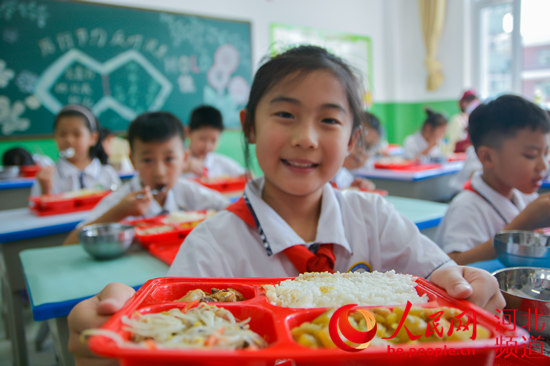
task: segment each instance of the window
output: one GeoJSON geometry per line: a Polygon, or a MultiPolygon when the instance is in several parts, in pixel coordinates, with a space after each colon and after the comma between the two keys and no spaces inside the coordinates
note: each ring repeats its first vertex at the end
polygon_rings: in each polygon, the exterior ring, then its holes
{"type": "Polygon", "coordinates": [[[474,70],[473,81],[482,98],[492,97],[509,92],[519,94],[550,109],[550,29],[547,25],[550,12],[550,1],[544,0],[473,0],[473,32],[474,40],[473,44],[474,70]]]}

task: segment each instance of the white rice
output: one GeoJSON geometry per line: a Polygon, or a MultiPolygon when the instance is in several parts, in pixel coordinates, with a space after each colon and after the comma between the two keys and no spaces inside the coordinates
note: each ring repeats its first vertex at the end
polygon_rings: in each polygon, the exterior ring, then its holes
{"type": "Polygon", "coordinates": [[[274,305],[285,307],[298,308],[330,307],[341,306],[348,304],[356,304],[360,306],[405,305],[408,300],[414,304],[426,303],[428,299],[426,295],[419,296],[415,290],[416,284],[414,275],[398,274],[392,270],[384,273],[375,271],[371,273],[307,273],[301,274],[294,279],[282,281],[279,285],[263,285],[269,302],[274,305]]]}

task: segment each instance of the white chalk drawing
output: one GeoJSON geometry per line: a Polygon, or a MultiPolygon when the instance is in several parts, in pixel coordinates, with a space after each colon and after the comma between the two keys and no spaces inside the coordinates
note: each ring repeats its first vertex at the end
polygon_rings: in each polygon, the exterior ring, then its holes
{"type": "Polygon", "coordinates": [[[231,74],[230,74],[223,68],[219,66],[214,66],[208,70],[207,75],[207,79],[210,86],[217,90],[219,94],[223,93],[230,79],[231,74]]]}
{"type": "Polygon", "coordinates": [[[10,81],[14,76],[15,75],[14,71],[6,67],[6,63],[5,61],[0,59],[0,88],[4,88],[8,85],[10,81]]]}
{"type": "Polygon", "coordinates": [[[179,91],[184,94],[188,93],[192,93],[196,92],[196,86],[194,81],[191,75],[187,74],[181,74],[178,79],[179,91]]]}
{"type": "Polygon", "coordinates": [[[231,126],[240,126],[239,115],[238,111],[243,105],[237,105],[232,98],[228,95],[220,95],[218,92],[208,85],[203,88],[203,98],[204,104],[211,105],[217,108],[222,112],[223,116],[224,125],[231,126]]]}
{"type": "Polygon", "coordinates": [[[24,103],[25,101],[25,104],[29,109],[34,110],[38,109],[41,105],[40,101],[33,95],[29,95],[31,96],[26,97],[24,103]]]}
{"type": "Polygon", "coordinates": [[[236,48],[229,44],[226,44],[219,46],[214,55],[214,65],[224,69],[230,74],[234,73],[239,65],[240,59],[239,54],[236,48]]]}
{"type": "Polygon", "coordinates": [[[229,82],[227,89],[228,89],[228,93],[232,100],[237,104],[246,104],[248,100],[250,88],[247,80],[240,76],[234,76],[229,82]]]}
{"type": "MultiPolygon", "coordinates": [[[[71,49],[48,67],[42,74],[36,86],[35,94],[45,107],[55,114],[64,106],[55,96],[51,94],[51,90],[64,73],[70,66],[78,63],[83,65],[101,75],[102,78],[108,78],[110,74],[122,67],[126,66],[131,63],[136,63],[155,81],[161,86],[158,93],[152,102],[148,107],[149,110],[157,110],[161,108],[172,91],[172,84],[143,56],[138,52],[134,50],[130,50],[122,53],[103,63],[101,63],[79,50],[75,49],[71,49]]],[[[116,99],[111,95],[103,95],[94,105],[90,106],[91,110],[98,116],[108,109],[112,109],[121,116],[126,119],[133,119],[138,114],[129,106],[125,105],[116,99]]],[[[113,89],[117,86],[112,86],[113,89]]]]}
{"type": "Polygon", "coordinates": [[[0,17],[6,20],[11,20],[17,16],[20,16],[21,18],[35,22],[39,28],[43,28],[46,26],[49,15],[45,4],[40,4],[40,1],[22,2],[18,0],[5,0],[0,3],[0,17]]]}
{"type": "Polygon", "coordinates": [[[29,94],[33,92],[36,84],[38,80],[38,76],[32,72],[27,70],[23,70],[17,75],[15,83],[21,92],[25,94],[29,94]]]}
{"type": "Polygon", "coordinates": [[[20,101],[16,101],[10,106],[10,100],[6,96],[0,96],[0,124],[3,135],[10,135],[16,131],[25,131],[30,127],[30,123],[29,119],[19,117],[25,112],[26,108],[25,105],[20,101]]]}

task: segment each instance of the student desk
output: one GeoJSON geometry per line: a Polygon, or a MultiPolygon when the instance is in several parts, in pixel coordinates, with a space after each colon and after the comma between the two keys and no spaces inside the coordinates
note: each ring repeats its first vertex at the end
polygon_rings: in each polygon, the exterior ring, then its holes
{"type": "Polygon", "coordinates": [[[6,180],[0,180],[0,199],[2,210],[7,210],[9,209],[27,207],[28,205],[28,199],[30,192],[32,186],[35,178],[16,178],[18,179],[6,180]]]}
{"type": "Polygon", "coordinates": [[[421,232],[433,240],[438,226],[446,211],[449,204],[430,201],[394,196],[387,196],[386,199],[393,204],[397,211],[415,223],[421,232]]]}
{"type": "Polygon", "coordinates": [[[375,183],[377,189],[387,190],[390,195],[414,198],[433,201],[444,202],[449,201],[453,194],[453,190],[449,187],[449,183],[452,177],[459,172],[463,165],[461,160],[456,162],[444,163],[441,167],[419,171],[413,171],[386,169],[379,169],[373,168],[361,169],[355,173],[359,176],[364,177],[369,179],[375,183]]]}
{"type": "Polygon", "coordinates": [[[541,187],[540,187],[538,192],[541,193],[548,193],[550,190],[550,181],[548,178],[543,180],[541,187]]]}
{"type": "Polygon", "coordinates": [[[68,332],[66,317],[75,304],[84,299],[92,296],[99,292],[107,284],[113,282],[122,282],[137,289],[148,280],[152,278],[166,276],[168,265],[152,256],[147,252],[134,245],[124,256],[113,260],[99,261],[95,260],[86,253],[80,245],[70,245],[26,250],[20,253],[21,260],[33,313],[33,319],[38,320],[47,320],[55,340],[56,350],[62,365],[73,365],[74,361],[67,351],[68,332]]]}
{"type": "MultiPolygon", "coordinates": [[[[5,180],[0,180],[0,210],[4,210],[27,207],[28,205],[28,198],[35,178],[15,178],[17,179],[5,180]]],[[[121,180],[124,181],[131,178],[136,174],[133,172],[119,173],[121,180]]]]}
{"type": "Polygon", "coordinates": [[[0,259],[0,274],[2,278],[2,290],[3,300],[6,304],[8,315],[6,320],[15,362],[18,366],[27,364],[26,346],[22,314],[23,301],[21,296],[26,288],[18,253],[25,249],[58,245],[63,242],[67,234],[75,228],[78,223],[87,217],[89,211],[85,211],[53,216],[39,217],[32,214],[27,207],[0,211],[0,248],[1,254],[0,259]]]}

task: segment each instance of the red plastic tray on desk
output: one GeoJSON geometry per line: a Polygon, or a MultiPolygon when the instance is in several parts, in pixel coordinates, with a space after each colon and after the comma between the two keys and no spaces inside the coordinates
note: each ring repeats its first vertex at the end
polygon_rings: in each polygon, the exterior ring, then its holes
{"type": "Polygon", "coordinates": [[[197,182],[211,189],[218,191],[222,193],[229,192],[233,192],[241,190],[245,188],[247,181],[246,177],[227,177],[225,178],[201,178],[195,179],[197,182]]]}
{"type": "Polygon", "coordinates": [[[90,337],[89,345],[92,351],[103,356],[119,359],[123,365],[177,365],[182,364],[205,365],[271,365],[280,360],[293,360],[296,365],[315,365],[330,366],[387,364],[392,365],[409,364],[459,366],[489,365],[495,358],[495,349],[507,347],[496,339],[513,337],[517,344],[527,343],[521,337],[529,337],[525,329],[505,330],[495,316],[468,302],[451,298],[444,291],[423,279],[417,279],[417,292],[428,296],[429,302],[419,306],[426,307],[451,306],[475,315],[475,324],[484,325],[491,333],[491,337],[485,340],[448,342],[433,342],[391,346],[393,350],[398,349],[403,351],[390,352],[386,346],[371,346],[358,352],[348,352],[338,349],[314,349],[302,346],[294,341],[290,332],[293,328],[322,314],[328,308],[317,308],[307,309],[278,307],[270,304],[261,288],[265,284],[277,284],[285,279],[277,278],[159,278],[147,281],[125,306],[105,323],[102,328],[118,333],[124,340],[129,340],[130,335],[121,322],[121,316],[130,316],[136,313],[156,313],[174,308],[184,308],[188,303],[174,302],[192,289],[201,289],[207,293],[212,289],[234,288],[243,294],[245,301],[230,303],[219,303],[215,305],[231,311],[238,321],[250,318],[250,329],[264,337],[268,345],[266,349],[253,350],[146,349],[119,345],[109,337],[99,335],[90,337]],[[435,348],[442,350],[451,347],[456,350],[437,357],[420,351],[435,348]]]}
{"type": "Polygon", "coordinates": [[[438,163],[433,163],[421,164],[413,162],[409,162],[407,163],[374,163],[374,167],[377,169],[383,169],[396,170],[410,172],[414,172],[440,168],[443,166],[438,163]]]}
{"type": "Polygon", "coordinates": [[[35,214],[39,216],[45,216],[69,213],[89,210],[93,209],[98,202],[104,197],[110,193],[110,191],[104,191],[106,192],[91,193],[93,194],[78,196],[71,196],[70,193],[63,193],[50,195],[34,196],[29,197],[29,209],[35,214]]]}
{"type": "Polygon", "coordinates": [[[20,166],[20,176],[22,177],[31,178],[36,176],[38,172],[42,167],[39,165],[26,165],[24,166],[20,166]]]}

